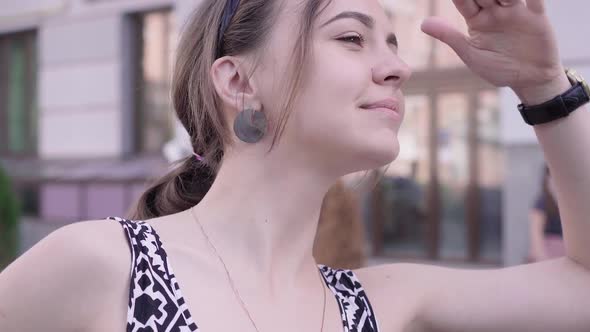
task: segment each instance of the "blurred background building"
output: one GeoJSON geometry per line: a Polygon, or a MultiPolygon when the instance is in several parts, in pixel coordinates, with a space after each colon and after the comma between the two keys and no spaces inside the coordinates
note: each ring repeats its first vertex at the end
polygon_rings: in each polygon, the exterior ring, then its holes
{"type": "MultiPolygon", "coordinates": [[[[173,116],[169,100],[171,67],[178,34],[186,18],[200,1],[193,0],[0,0],[0,165],[9,176],[22,207],[19,223],[21,253],[53,230],[71,222],[125,214],[144,187],[146,180],[165,171],[169,159],[176,159],[189,153],[185,134],[173,116]]],[[[528,246],[527,212],[538,190],[543,160],[532,129],[524,124],[516,109],[519,100],[507,89],[497,89],[474,76],[448,48],[424,35],[419,28],[422,18],[431,15],[445,16],[465,30],[462,20],[450,1],[432,0],[382,0],[392,15],[393,25],[400,41],[400,55],[414,68],[414,76],[405,89],[407,100],[406,119],[399,136],[402,149],[399,159],[389,167],[374,190],[360,193],[369,254],[373,260],[423,260],[439,262],[511,265],[524,263],[528,246]]],[[[590,8],[590,3],[580,0],[546,1],[557,31],[564,63],[590,78],[590,48],[579,41],[590,28],[584,16],[590,8]]]]}

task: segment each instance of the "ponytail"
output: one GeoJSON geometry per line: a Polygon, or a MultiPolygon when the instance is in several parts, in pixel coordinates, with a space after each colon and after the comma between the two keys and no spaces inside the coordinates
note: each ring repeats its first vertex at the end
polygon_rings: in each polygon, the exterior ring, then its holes
{"type": "Polygon", "coordinates": [[[133,210],[130,214],[129,218],[133,220],[143,220],[177,213],[188,209],[199,203],[210,188],[214,180],[215,175],[207,165],[191,156],[183,160],[170,172],[150,185],[148,189],[142,194],[133,210]]]}

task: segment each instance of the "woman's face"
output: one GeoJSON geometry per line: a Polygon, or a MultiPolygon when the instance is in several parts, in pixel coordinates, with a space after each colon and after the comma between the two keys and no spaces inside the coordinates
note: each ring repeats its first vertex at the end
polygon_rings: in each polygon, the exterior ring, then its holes
{"type": "MultiPolygon", "coordinates": [[[[392,30],[392,24],[377,0],[333,0],[315,21],[307,71],[284,134],[277,147],[309,164],[344,174],[356,171],[380,167],[393,161],[399,153],[397,134],[404,116],[404,100],[400,89],[411,73],[407,65],[398,57],[396,38],[392,30]]],[[[266,49],[261,65],[254,77],[259,88],[260,99],[266,110],[279,111],[284,93],[280,82],[288,71],[293,45],[299,31],[299,11],[308,0],[288,0],[284,3],[266,49]]]]}

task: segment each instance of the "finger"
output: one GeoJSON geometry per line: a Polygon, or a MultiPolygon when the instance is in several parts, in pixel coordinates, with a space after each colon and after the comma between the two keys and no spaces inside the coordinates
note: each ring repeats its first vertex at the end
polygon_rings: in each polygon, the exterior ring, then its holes
{"type": "Polygon", "coordinates": [[[505,7],[509,7],[522,3],[522,0],[476,0],[477,4],[481,7],[484,8],[488,8],[496,6],[505,7]]]}
{"type": "Polygon", "coordinates": [[[458,11],[461,13],[464,18],[468,19],[478,14],[481,9],[481,7],[474,1],[476,0],[453,0],[453,2],[458,11]]]}
{"type": "Polygon", "coordinates": [[[516,5],[523,2],[521,1],[523,0],[496,0],[497,4],[502,7],[511,7],[516,5]]]}
{"type": "Polygon", "coordinates": [[[425,19],[421,27],[423,32],[437,39],[450,46],[461,59],[465,62],[468,57],[469,44],[468,37],[453,27],[447,22],[440,18],[434,17],[425,19]]]}
{"type": "Polygon", "coordinates": [[[532,11],[539,14],[544,14],[545,12],[545,4],[544,0],[527,0],[526,3],[527,3],[527,7],[532,11]]]}
{"type": "Polygon", "coordinates": [[[482,8],[489,8],[495,6],[499,5],[498,4],[497,0],[476,0],[477,5],[481,7],[482,8]]]}

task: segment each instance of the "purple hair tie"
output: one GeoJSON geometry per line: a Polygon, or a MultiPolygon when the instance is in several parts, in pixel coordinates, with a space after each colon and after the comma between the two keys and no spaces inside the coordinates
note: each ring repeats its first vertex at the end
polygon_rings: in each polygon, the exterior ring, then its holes
{"type": "Polygon", "coordinates": [[[216,53],[216,58],[220,58],[222,55],[223,47],[224,35],[228,27],[236,12],[240,2],[240,0],[227,0],[222,15],[218,32],[217,48],[216,53]]]}
{"type": "Polygon", "coordinates": [[[204,158],[198,154],[193,152],[193,154],[199,162],[202,162],[204,158]]]}

